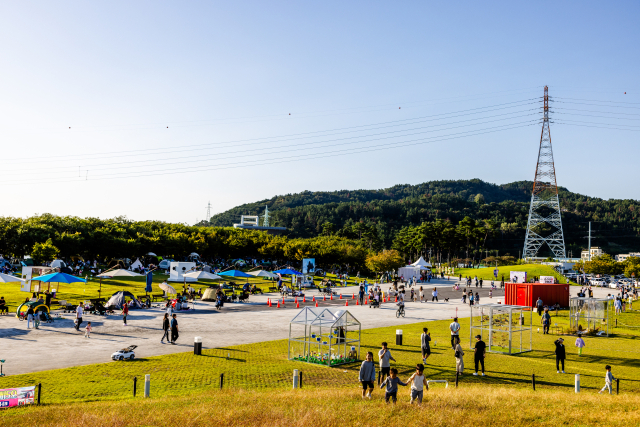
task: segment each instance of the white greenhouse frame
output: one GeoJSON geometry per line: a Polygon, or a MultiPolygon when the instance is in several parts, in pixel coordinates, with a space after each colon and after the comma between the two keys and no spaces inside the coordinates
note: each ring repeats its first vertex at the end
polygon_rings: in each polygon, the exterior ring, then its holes
{"type": "Polygon", "coordinates": [[[525,306],[498,304],[482,304],[471,306],[470,329],[470,348],[474,348],[476,335],[481,335],[484,340],[488,336],[486,351],[490,352],[506,354],[517,354],[532,351],[532,308],[525,306]],[[497,334],[508,334],[508,345],[499,345],[497,334]],[[525,343],[528,334],[528,349],[525,343]],[[529,313],[528,320],[525,316],[525,312],[529,313]]]}
{"type": "Polygon", "coordinates": [[[579,335],[591,330],[599,329],[604,332],[604,336],[609,336],[609,312],[614,306],[614,299],[608,299],[586,298],[580,297],[570,298],[570,329],[575,329],[579,335]],[[580,332],[580,327],[583,327],[582,332],[580,332]]]}
{"type": "Polygon", "coordinates": [[[291,320],[290,325],[288,347],[288,359],[329,366],[335,366],[347,363],[352,363],[360,359],[361,323],[347,310],[334,310],[326,308],[305,307],[291,320]]]}

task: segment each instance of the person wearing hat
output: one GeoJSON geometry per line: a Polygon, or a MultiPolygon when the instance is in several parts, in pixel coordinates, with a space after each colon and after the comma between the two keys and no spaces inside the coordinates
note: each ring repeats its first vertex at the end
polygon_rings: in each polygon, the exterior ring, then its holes
{"type": "Polygon", "coordinates": [[[477,341],[475,345],[474,351],[474,355],[475,371],[473,375],[478,376],[478,366],[480,363],[481,367],[482,376],[485,376],[484,370],[485,370],[484,360],[486,353],[486,343],[481,339],[481,335],[476,335],[476,339],[477,341]]]}
{"type": "Polygon", "coordinates": [[[554,343],[556,347],[555,351],[556,357],[556,363],[557,373],[560,373],[560,363],[562,366],[562,372],[564,375],[566,353],[566,349],[563,343],[564,342],[563,338],[558,338],[554,343]]]}

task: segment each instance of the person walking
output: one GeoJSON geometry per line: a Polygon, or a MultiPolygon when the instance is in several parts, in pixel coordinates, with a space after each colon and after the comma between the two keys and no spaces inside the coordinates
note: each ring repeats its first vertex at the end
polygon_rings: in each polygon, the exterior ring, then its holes
{"type": "Polygon", "coordinates": [[[455,317],[449,327],[451,336],[451,347],[453,350],[455,346],[455,342],[456,338],[460,338],[459,337],[460,324],[458,323],[458,319],[459,318],[455,317]]]}
{"type": "Polygon", "coordinates": [[[92,329],[91,322],[89,321],[85,329],[85,338],[90,338],[90,334],[92,329]]]}
{"type": "Polygon", "coordinates": [[[463,361],[464,352],[460,343],[460,341],[459,337],[456,337],[454,350],[454,354],[456,361],[456,372],[457,372],[461,375],[462,375],[464,368],[464,359],[463,361]]]}
{"type": "Polygon", "coordinates": [[[438,302],[438,292],[436,288],[434,286],[432,293],[432,303],[435,299],[436,302],[438,302]]]}
{"type": "Polygon", "coordinates": [[[413,404],[417,399],[418,405],[422,405],[424,385],[425,387],[427,384],[426,379],[424,375],[424,366],[421,364],[416,364],[416,372],[407,380],[407,384],[411,383],[410,394],[411,392],[411,397],[410,404],[413,404]]]}
{"type": "Polygon", "coordinates": [[[543,326],[543,334],[549,334],[549,330],[551,321],[551,317],[549,313],[549,309],[545,307],[544,312],[544,313],[541,318],[541,322],[543,326]]]}
{"type": "Polygon", "coordinates": [[[362,362],[361,367],[359,373],[359,380],[362,385],[362,400],[367,396],[370,400],[372,397],[372,392],[374,387],[375,377],[375,364],[373,361],[373,352],[367,352],[366,360],[362,362]]]}
{"type": "Polygon", "coordinates": [[[426,361],[430,355],[431,354],[430,345],[431,338],[427,327],[423,328],[423,332],[421,335],[421,346],[423,361],[426,365],[426,361]]]}
{"type": "Polygon", "coordinates": [[[485,368],[484,360],[486,355],[486,346],[485,342],[481,340],[481,335],[477,335],[476,338],[477,341],[475,345],[474,351],[474,355],[475,371],[473,375],[478,376],[478,371],[479,363],[481,366],[482,376],[486,376],[484,372],[485,368]]]}
{"type": "Polygon", "coordinates": [[[479,293],[477,292],[476,291],[474,299],[474,303],[475,305],[479,305],[480,301],[479,293]]]}
{"type": "Polygon", "coordinates": [[[605,378],[605,385],[599,392],[600,395],[603,391],[608,390],[610,395],[611,393],[612,395],[612,383],[615,379],[612,374],[610,365],[606,365],[605,367],[606,371],[605,378]]]}
{"type": "Polygon", "coordinates": [[[178,322],[176,318],[175,312],[172,316],[172,317],[170,325],[171,329],[171,344],[175,344],[179,336],[178,322]]]}
{"type": "Polygon", "coordinates": [[[129,310],[128,303],[127,305],[126,300],[123,305],[122,312],[123,318],[123,322],[124,326],[127,326],[127,317],[129,310]]]}
{"type": "Polygon", "coordinates": [[[470,291],[469,294],[469,305],[472,306],[474,305],[474,296],[472,291],[470,291]]]}
{"type": "Polygon", "coordinates": [[[420,303],[423,303],[424,301],[424,291],[422,285],[419,289],[419,295],[420,303]]]}
{"type": "Polygon", "coordinates": [[[165,338],[167,339],[167,343],[171,341],[170,336],[170,325],[169,314],[165,312],[162,323],[163,331],[163,335],[160,343],[164,343],[165,338]]]}
{"type": "Polygon", "coordinates": [[[365,289],[363,284],[362,283],[359,287],[359,301],[360,305],[364,305],[364,301],[365,289]]]}
{"type": "Polygon", "coordinates": [[[563,338],[558,338],[554,343],[556,347],[555,351],[556,359],[556,363],[557,373],[560,373],[560,363],[562,366],[562,374],[565,374],[565,369],[566,349],[563,343],[564,342],[563,338]]]}
{"type": "Polygon", "coordinates": [[[578,356],[580,356],[582,355],[582,351],[583,349],[586,345],[582,337],[580,336],[578,336],[577,340],[576,338],[575,346],[578,347],[578,356]]]}
{"type": "MultiPolygon", "coordinates": [[[[34,320],[34,311],[33,307],[29,306],[26,316],[27,318],[27,326],[29,330],[31,327],[31,322],[35,321],[34,320]]],[[[35,323],[34,326],[35,328],[35,323]]]]}
{"type": "Polygon", "coordinates": [[[75,328],[78,332],[82,323],[83,313],[83,308],[82,304],[78,304],[77,308],[76,309],[76,321],[75,328]]]}
{"type": "Polygon", "coordinates": [[[543,306],[543,302],[541,298],[539,296],[536,302],[537,312],[539,315],[540,317],[542,314],[543,306]]]}
{"type": "Polygon", "coordinates": [[[392,356],[387,346],[387,342],[382,342],[382,347],[379,353],[380,372],[379,381],[382,381],[384,375],[389,375],[390,371],[390,360],[396,361],[392,356]]]}
{"type": "Polygon", "coordinates": [[[385,402],[388,403],[391,398],[394,404],[397,402],[397,396],[398,384],[405,386],[408,384],[403,382],[397,377],[398,372],[396,368],[391,369],[388,377],[384,380],[380,386],[380,388],[384,388],[386,385],[385,398],[385,402]]]}

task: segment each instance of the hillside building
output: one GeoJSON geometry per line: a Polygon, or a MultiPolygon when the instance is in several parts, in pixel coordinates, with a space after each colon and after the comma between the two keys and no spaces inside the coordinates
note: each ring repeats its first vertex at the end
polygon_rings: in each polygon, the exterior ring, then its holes
{"type": "Polygon", "coordinates": [[[615,255],[615,257],[616,261],[620,262],[624,262],[626,260],[631,257],[640,257],[640,252],[631,252],[627,254],[621,254],[615,255]]]}
{"type": "Polygon", "coordinates": [[[595,257],[603,255],[605,253],[601,248],[597,247],[591,247],[591,252],[589,255],[589,250],[583,250],[581,253],[581,259],[584,261],[588,261],[594,258],[595,257]]]}

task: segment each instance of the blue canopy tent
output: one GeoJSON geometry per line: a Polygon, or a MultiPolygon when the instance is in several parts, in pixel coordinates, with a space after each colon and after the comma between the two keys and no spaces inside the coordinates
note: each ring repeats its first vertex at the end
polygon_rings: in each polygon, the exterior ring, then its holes
{"type": "Polygon", "coordinates": [[[285,269],[282,269],[274,271],[273,273],[279,274],[294,275],[301,275],[303,274],[295,270],[288,268],[285,269]]]}
{"type": "Polygon", "coordinates": [[[216,273],[220,276],[239,277],[248,278],[252,278],[253,276],[243,272],[239,270],[230,270],[224,272],[216,273]]]}
{"type": "MultiPolygon", "coordinates": [[[[59,272],[55,272],[57,273],[52,273],[45,275],[33,278],[31,282],[36,281],[47,283],[68,283],[66,284],[81,282],[85,284],[87,280],[65,273],[59,272]]],[[[50,284],[48,289],[50,292],[50,284]]]]}

